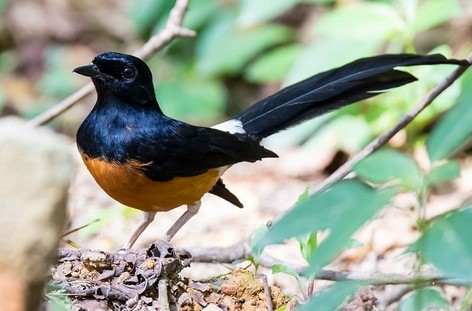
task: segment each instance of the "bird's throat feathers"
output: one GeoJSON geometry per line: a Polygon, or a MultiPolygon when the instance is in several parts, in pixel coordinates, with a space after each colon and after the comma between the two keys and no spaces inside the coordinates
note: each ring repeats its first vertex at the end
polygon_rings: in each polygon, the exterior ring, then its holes
{"type": "Polygon", "coordinates": [[[146,133],[153,129],[161,123],[166,123],[161,120],[166,117],[160,113],[160,110],[147,107],[136,107],[125,103],[111,96],[107,96],[98,102],[80,127],[77,133],[77,141],[79,149],[94,158],[97,157],[120,162],[125,160],[129,155],[130,147],[146,133]]]}

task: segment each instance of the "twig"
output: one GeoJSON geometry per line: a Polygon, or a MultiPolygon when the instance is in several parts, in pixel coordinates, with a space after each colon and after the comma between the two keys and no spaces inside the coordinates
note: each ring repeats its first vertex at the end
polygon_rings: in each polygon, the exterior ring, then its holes
{"type": "Polygon", "coordinates": [[[67,231],[62,234],[61,238],[64,238],[69,235],[85,228],[99,221],[99,219],[96,219],[84,225],[71,229],[67,231]]]}
{"type": "MultiPolygon", "coordinates": [[[[378,137],[363,149],[353,156],[345,163],[313,189],[313,193],[317,193],[326,189],[349,174],[353,170],[354,165],[358,163],[387,143],[394,135],[404,128],[422,111],[428,106],[445,90],[467,70],[468,66],[460,66],[451,74],[447,77],[439,84],[435,88],[431,90],[427,96],[405,115],[390,129],[378,137]]],[[[467,58],[470,64],[472,61],[472,53],[467,58]]],[[[291,210],[290,208],[287,212],[291,210]]]]}
{"type": "MultiPolygon", "coordinates": [[[[408,275],[395,273],[377,273],[373,274],[341,272],[332,270],[321,270],[315,275],[315,279],[333,281],[366,281],[372,285],[390,285],[409,284],[419,286],[446,284],[459,286],[464,285],[460,281],[446,278],[437,274],[429,273],[421,273],[408,275]]],[[[188,250],[192,255],[192,262],[207,262],[229,263],[246,258],[252,255],[249,247],[248,242],[241,242],[228,247],[196,248],[188,250]]],[[[301,274],[307,266],[304,266],[282,261],[268,255],[263,254],[260,260],[260,264],[266,267],[270,267],[277,264],[283,265],[288,267],[301,274]]]]}
{"type": "Polygon", "coordinates": [[[170,311],[169,301],[168,297],[167,286],[167,282],[166,278],[163,278],[159,280],[158,285],[158,290],[159,298],[158,296],[160,306],[160,310],[166,311],[170,311]]]}
{"type": "Polygon", "coordinates": [[[412,284],[416,286],[437,285],[441,284],[442,285],[446,284],[455,285],[465,285],[457,280],[449,279],[433,273],[420,273],[409,275],[394,273],[377,273],[371,274],[342,272],[330,270],[321,270],[315,277],[315,279],[333,281],[361,281],[369,283],[371,285],[389,285],[412,284]]]}
{"type": "Polygon", "coordinates": [[[204,248],[200,247],[190,248],[187,249],[192,256],[192,261],[196,262],[209,263],[231,263],[237,260],[242,260],[248,258],[251,254],[249,242],[245,240],[227,247],[212,247],[204,248]]]}
{"type": "Polygon", "coordinates": [[[311,297],[313,295],[314,289],[315,280],[314,278],[310,278],[308,282],[307,295],[309,297],[311,297]]]}
{"type": "Polygon", "coordinates": [[[265,274],[261,274],[260,276],[262,284],[263,284],[264,292],[266,298],[267,308],[268,311],[273,311],[273,305],[270,287],[269,288],[267,277],[265,274]]]}
{"type": "MultiPolygon", "coordinates": [[[[170,12],[169,17],[165,26],[159,33],[151,37],[134,55],[146,60],[153,54],[165,47],[169,42],[178,37],[190,37],[195,36],[195,31],[188,29],[182,27],[183,20],[190,0],[177,0],[174,6],[170,12]]],[[[80,89],[43,113],[28,121],[28,124],[32,126],[38,126],[43,125],[64,112],[70,108],[79,101],[88,95],[93,91],[93,84],[90,82],[80,89]]]]}

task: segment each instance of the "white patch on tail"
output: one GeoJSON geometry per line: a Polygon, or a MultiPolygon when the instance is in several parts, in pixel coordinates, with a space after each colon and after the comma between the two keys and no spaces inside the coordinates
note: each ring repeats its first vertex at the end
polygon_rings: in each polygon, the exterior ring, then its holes
{"type": "Polygon", "coordinates": [[[241,134],[245,134],[246,133],[240,120],[232,119],[229,120],[224,122],[216,125],[212,126],[213,129],[215,129],[233,134],[237,133],[241,134]]]}

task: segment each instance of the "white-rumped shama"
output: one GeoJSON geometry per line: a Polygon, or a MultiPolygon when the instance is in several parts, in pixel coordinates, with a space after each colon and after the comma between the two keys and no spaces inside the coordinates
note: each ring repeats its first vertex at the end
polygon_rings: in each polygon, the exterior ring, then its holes
{"type": "Polygon", "coordinates": [[[221,179],[222,174],[233,164],[244,161],[253,162],[268,157],[278,157],[275,153],[259,145],[262,139],[277,132],[332,110],[376,95],[387,89],[407,84],[416,80],[411,74],[393,68],[400,66],[443,64],[470,65],[465,61],[447,59],[438,54],[425,56],[412,54],[384,55],[360,59],[338,68],[323,72],[286,88],[254,104],[229,120],[211,128],[196,126],[168,117],[161,111],[155,96],[151,71],[142,60],[134,56],[113,52],[97,55],[90,64],[76,68],[75,72],[91,78],[97,91],[97,101],[92,110],[80,127],[77,134],[77,144],[85,164],[96,181],[107,194],[123,204],[143,211],[145,218],[126,244],[126,248],[132,247],[139,236],[154,219],[157,212],[167,211],[186,204],[187,210],[166,233],[166,240],[170,240],[187,221],[198,212],[201,198],[208,192],[217,195],[239,207],[243,207],[238,198],[227,189],[221,179]]]}

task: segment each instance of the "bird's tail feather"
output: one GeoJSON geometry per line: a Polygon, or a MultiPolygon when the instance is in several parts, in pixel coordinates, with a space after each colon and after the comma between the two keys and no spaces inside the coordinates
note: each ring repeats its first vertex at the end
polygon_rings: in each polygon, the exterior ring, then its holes
{"type": "Polygon", "coordinates": [[[285,88],[274,94],[256,103],[233,118],[240,121],[245,132],[251,137],[258,140],[299,123],[337,108],[345,106],[357,101],[378,95],[382,91],[416,81],[414,76],[406,72],[394,69],[395,67],[404,66],[442,64],[470,65],[467,61],[448,59],[438,54],[424,56],[411,54],[394,54],[370,57],[357,60],[341,67],[320,73],[300,82],[285,88]]]}

